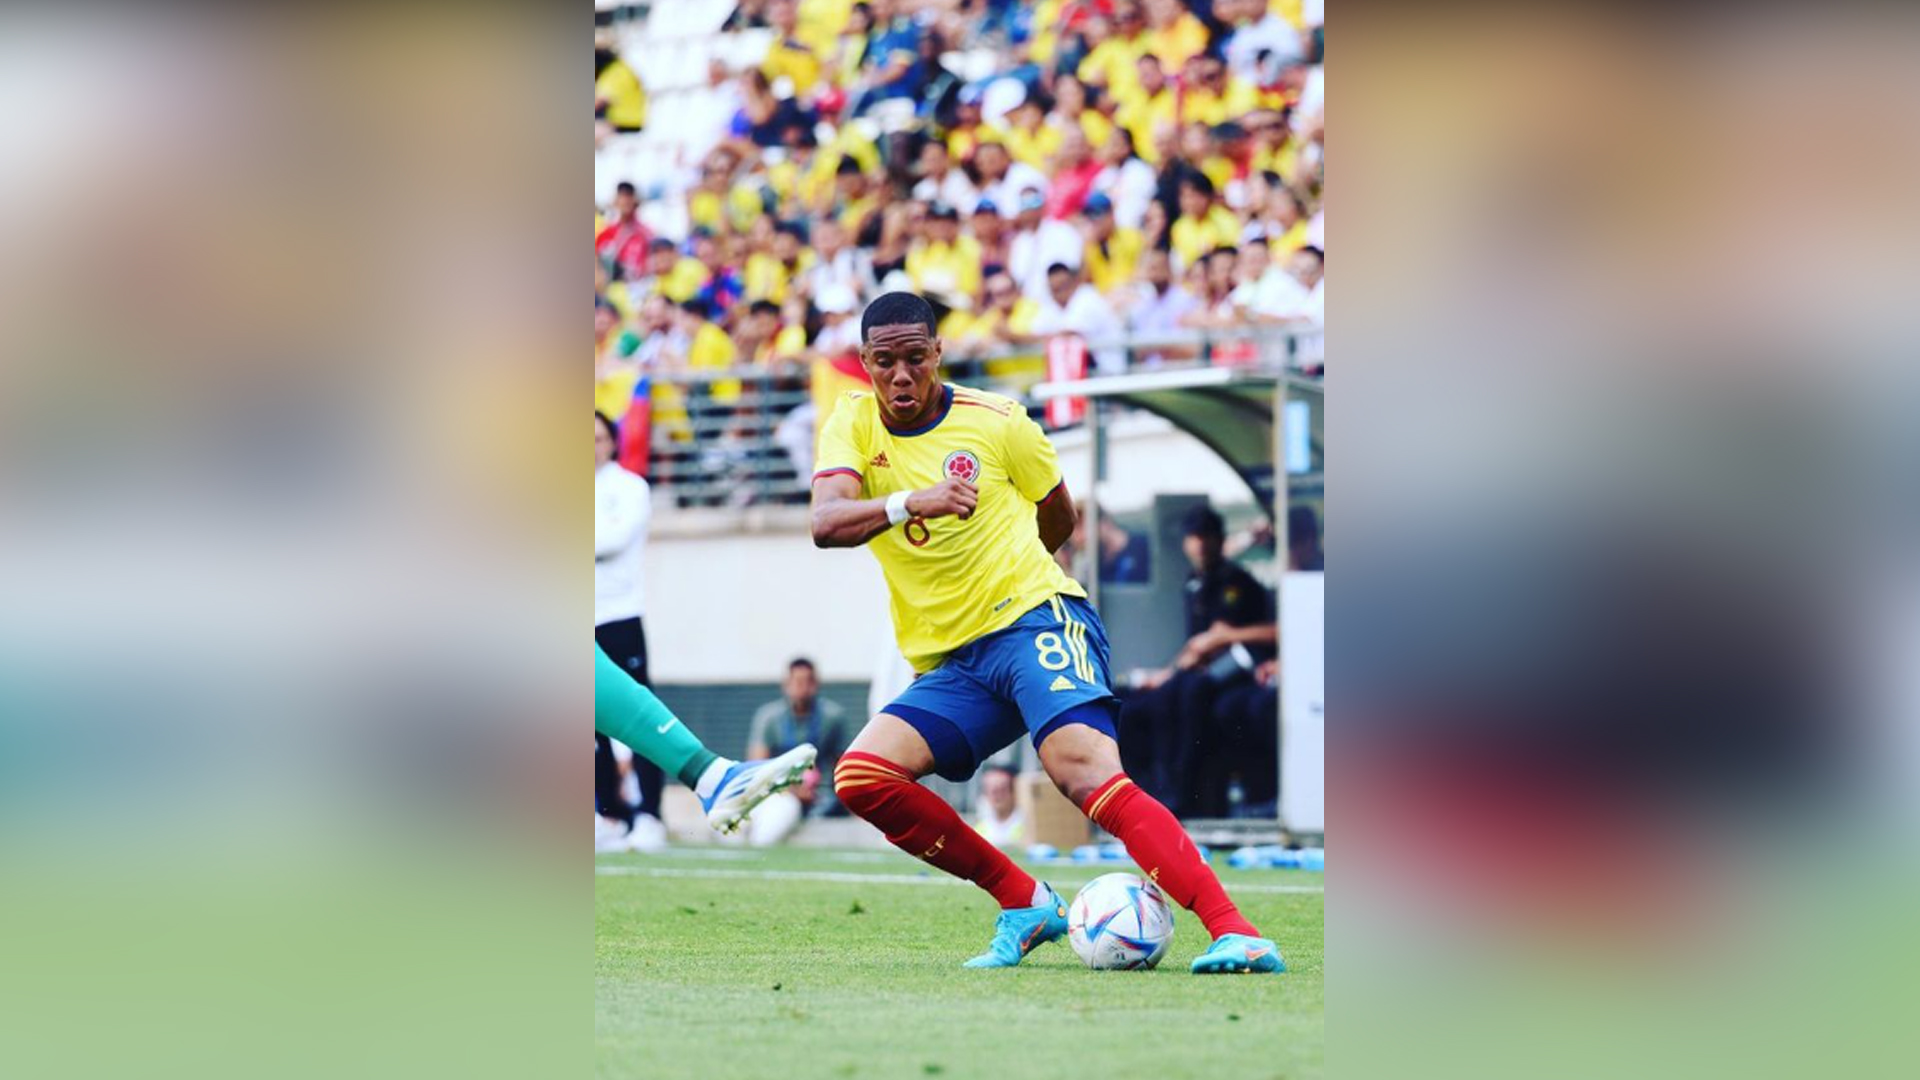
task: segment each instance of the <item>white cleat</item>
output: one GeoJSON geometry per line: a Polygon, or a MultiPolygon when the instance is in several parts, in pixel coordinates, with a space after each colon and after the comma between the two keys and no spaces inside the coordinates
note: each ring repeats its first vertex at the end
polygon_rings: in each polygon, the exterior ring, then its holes
{"type": "Polygon", "coordinates": [[[817,750],[810,744],[803,744],[783,754],[767,760],[735,763],[723,777],[712,799],[703,801],[710,827],[723,834],[732,834],[758,805],[770,795],[799,783],[816,762],[817,750]]]}

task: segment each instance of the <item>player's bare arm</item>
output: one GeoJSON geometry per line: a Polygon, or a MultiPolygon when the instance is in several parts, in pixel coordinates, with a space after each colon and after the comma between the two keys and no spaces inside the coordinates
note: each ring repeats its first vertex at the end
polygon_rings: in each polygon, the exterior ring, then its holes
{"type": "Polygon", "coordinates": [[[1070,539],[1078,521],[1077,509],[1064,480],[1037,505],[1036,512],[1039,535],[1048,552],[1055,553],[1070,539]]]}
{"type": "MultiPolygon", "coordinates": [[[[860,480],[841,473],[818,478],[813,485],[811,527],[813,541],[818,548],[855,547],[865,544],[888,530],[893,524],[888,514],[886,499],[859,499],[860,480]]],[[[929,519],[947,516],[969,517],[977,504],[978,491],[966,482],[950,478],[930,487],[909,493],[905,501],[909,516],[929,519]]]]}

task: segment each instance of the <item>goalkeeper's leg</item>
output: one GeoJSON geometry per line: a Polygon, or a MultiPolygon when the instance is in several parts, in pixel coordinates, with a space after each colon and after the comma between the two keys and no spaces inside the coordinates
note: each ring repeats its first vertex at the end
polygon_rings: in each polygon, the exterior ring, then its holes
{"type": "Polygon", "coordinates": [[[758,803],[774,792],[796,784],[813,765],[816,750],[807,743],[770,761],[741,763],[714,754],[645,687],[636,682],[596,645],[595,692],[595,729],[619,741],[695,790],[712,826],[722,832],[732,832],[758,803]]]}

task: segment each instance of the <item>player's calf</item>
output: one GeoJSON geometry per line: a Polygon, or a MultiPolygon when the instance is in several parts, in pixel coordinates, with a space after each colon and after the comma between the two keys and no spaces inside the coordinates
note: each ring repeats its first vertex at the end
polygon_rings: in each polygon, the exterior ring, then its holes
{"type": "Polygon", "coordinates": [[[1003,909],[1033,906],[1039,885],[969,826],[949,804],[919,783],[905,768],[880,756],[860,751],[847,751],[835,769],[834,793],[848,810],[877,827],[895,847],[950,874],[973,882],[994,896],[1003,909]]]}
{"type": "Polygon", "coordinates": [[[1087,724],[1070,724],[1054,730],[1039,747],[1041,760],[1050,777],[1093,821],[1122,842],[1131,858],[1167,895],[1199,916],[1214,939],[1236,934],[1258,939],[1258,931],[1240,914],[1182,826],[1167,808],[1138,786],[1121,770],[1117,745],[1109,736],[1087,724]],[[1099,782],[1088,783],[1094,774],[1103,774],[1099,782]]]}

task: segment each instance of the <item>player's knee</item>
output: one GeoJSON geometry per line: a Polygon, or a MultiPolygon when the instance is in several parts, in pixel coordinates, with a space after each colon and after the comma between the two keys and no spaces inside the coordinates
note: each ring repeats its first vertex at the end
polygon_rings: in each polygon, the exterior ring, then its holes
{"type": "Polygon", "coordinates": [[[840,760],[836,767],[833,780],[836,798],[851,812],[864,819],[891,798],[900,786],[914,782],[902,767],[875,755],[848,751],[840,760]]]}
{"type": "Polygon", "coordinates": [[[1117,765],[1105,760],[1103,755],[1074,751],[1054,755],[1043,763],[1050,778],[1058,789],[1077,806],[1084,805],[1096,790],[1118,770],[1117,765]]]}

